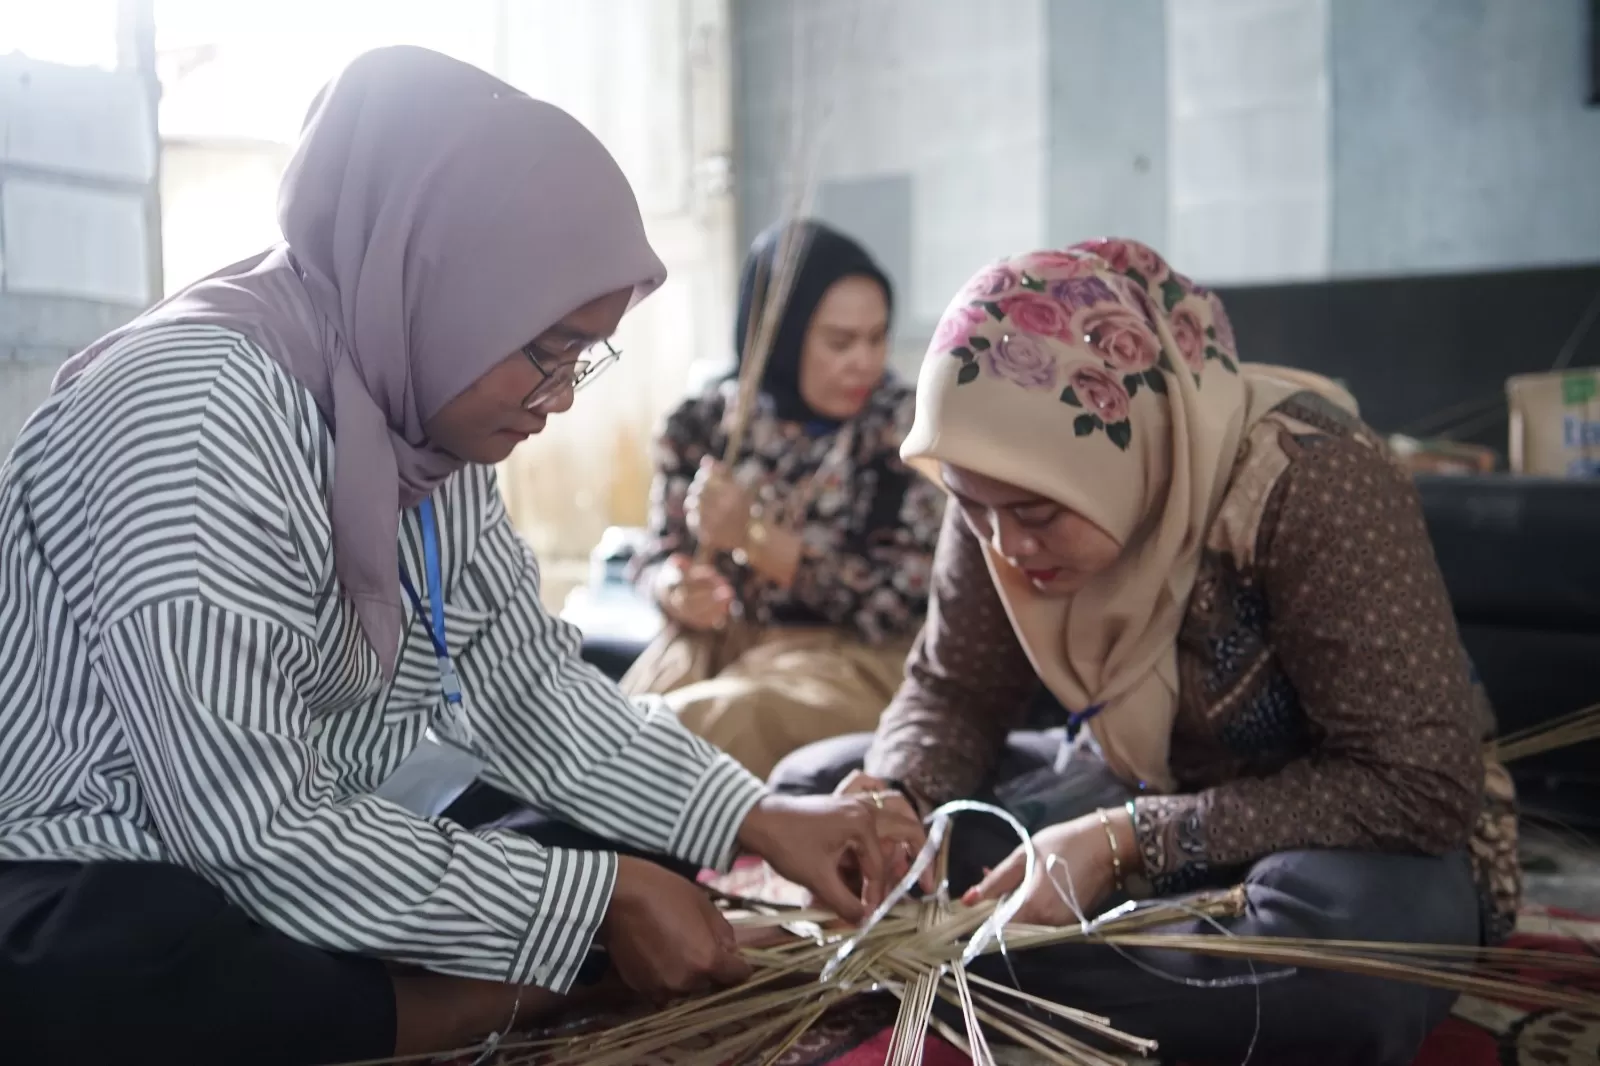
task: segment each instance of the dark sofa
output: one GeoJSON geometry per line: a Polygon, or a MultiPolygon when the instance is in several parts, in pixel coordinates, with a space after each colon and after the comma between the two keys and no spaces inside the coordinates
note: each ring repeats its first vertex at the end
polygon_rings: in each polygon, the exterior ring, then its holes
{"type": "MultiPolygon", "coordinates": [[[[1420,477],[1418,485],[1436,553],[1454,604],[1464,642],[1495,706],[1502,734],[1524,729],[1600,702],[1600,481],[1563,481],[1505,476],[1470,477],[1420,477]]],[[[1575,825],[1600,826],[1600,742],[1593,741],[1514,763],[1511,767],[1525,806],[1575,825]]]]}
{"type": "MultiPolygon", "coordinates": [[[[1530,727],[1600,701],[1600,481],[1561,481],[1496,475],[1470,478],[1421,476],[1417,480],[1425,514],[1468,651],[1496,707],[1503,734],[1530,727]]],[[[1512,769],[1526,807],[1576,826],[1600,827],[1600,742],[1591,742],[1514,763],[1512,769]]],[[[611,676],[619,678],[642,649],[642,644],[587,633],[583,655],[611,676]]],[[[1047,694],[1033,710],[1036,719],[1053,717],[1047,694]]]]}

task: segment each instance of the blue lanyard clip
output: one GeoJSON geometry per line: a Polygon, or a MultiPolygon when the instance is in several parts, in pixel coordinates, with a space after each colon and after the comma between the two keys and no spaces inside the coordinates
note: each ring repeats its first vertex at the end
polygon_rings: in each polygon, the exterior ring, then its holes
{"type": "Polygon", "coordinates": [[[448,655],[442,655],[438,660],[441,686],[441,690],[447,703],[458,704],[462,701],[462,692],[458,676],[451,659],[448,655]]]}

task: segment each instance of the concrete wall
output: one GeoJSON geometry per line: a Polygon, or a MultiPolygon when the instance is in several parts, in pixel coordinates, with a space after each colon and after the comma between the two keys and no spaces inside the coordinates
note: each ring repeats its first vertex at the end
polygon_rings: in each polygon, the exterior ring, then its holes
{"type": "Polygon", "coordinates": [[[1336,106],[1328,86],[1328,8],[1341,0],[1167,0],[1167,36],[1170,234],[1164,250],[1184,271],[1216,283],[1322,277],[1328,273],[1332,192],[1329,161],[1329,114],[1336,106]]]}
{"type": "Polygon", "coordinates": [[[804,5],[738,0],[735,4],[740,232],[745,240],[777,213],[796,172],[784,150],[798,110],[809,127],[829,86],[837,100],[820,174],[817,213],[853,221],[913,295],[901,340],[914,348],[930,318],[968,272],[998,253],[1114,232],[1147,239],[1191,273],[1220,284],[1518,266],[1600,260],[1600,109],[1587,106],[1587,0],[1007,0],[988,6],[961,0],[809,0],[804,5]],[[795,52],[811,56],[808,76],[795,83],[795,52]]]}
{"type": "Polygon", "coordinates": [[[984,262],[1038,240],[1047,219],[1047,80],[1044,0],[807,0],[803,3],[734,0],[736,176],[742,245],[790,207],[814,166],[789,148],[793,140],[818,145],[813,213],[855,233],[882,261],[898,289],[897,356],[911,366],[951,295],[984,262]]]}
{"type": "MultiPolygon", "coordinates": [[[[1600,109],[1588,106],[1588,0],[1167,0],[1171,219],[1169,254],[1187,270],[1219,283],[1516,268],[1600,260],[1600,109]]],[[[1139,121],[1137,108],[1123,107],[1122,118],[1139,121]]]]}
{"type": "Polygon", "coordinates": [[[1046,3],[1047,76],[1046,241],[1061,246],[1099,234],[1138,238],[1158,248],[1167,246],[1169,229],[1168,83],[1165,0],[1052,0],[1046,3]]]}
{"type": "Polygon", "coordinates": [[[1584,106],[1589,92],[1587,0],[1329,0],[1333,98],[1332,144],[1334,193],[1332,271],[1340,275],[1489,268],[1600,261],[1600,108],[1584,106]]]}
{"type": "Polygon", "coordinates": [[[59,66],[10,55],[0,57],[0,457],[8,450],[24,420],[44,396],[58,364],[76,350],[134,314],[153,297],[160,268],[153,234],[156,140],[146,81],[134,73],[59,66]]]}

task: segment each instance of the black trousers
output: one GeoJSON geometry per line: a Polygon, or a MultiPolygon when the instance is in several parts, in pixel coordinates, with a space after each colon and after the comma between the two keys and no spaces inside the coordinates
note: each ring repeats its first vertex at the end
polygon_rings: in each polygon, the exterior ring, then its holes
{"type": "MultiPolygon", "coordinates": [[[[195,1066],[311,1066],[391,1056],[396,1029],[393,984],[383,963],[373,958],[322,951],[255,922],[205,879],[175,864],[121,862],[71,863],[0,863],[0,1062],[20,1066],[106,1066],[123,1063],[160,1062],[195,1066]]],[[[629,852],[573,827],[521,809],[515,800],[480,785],[464,795],[446,815],[464,825],[514,828],[552,847],[629,852]]],[[[648,856],[692,878],[693,866],[648,856]]]]}
{"type": "MultiPolygon", "coordinates": [[[[1248,1054],[1256,1066],[1278,1063],[1359,1066],[1409,1066],[1428,1032],[1448,1015],[1455,994],[1414,985],[1307,968],[1258,984],[1248,984],[1252,970],[1244,961],[1173,951],[1130,951],[1146,968],[1104,945],[1064,945],[1011,954],[1009,962],[995,954],[976,960],[973,972],[1044,998],[1106,1016],[1123,1032],[1158,1040],[1164,1061],[1239,1063],[1248,1054]]],[[[1338,851],[1294,851],[1270,855],[1226,882],[1244,884],[1249,904],[1245,915],[1219,923],[1237,936],[1479,945],[1482,923],[1469,860],[1464,852],[1438,857],[1338,851]]],[[[779,791],[802,794],[828,791],[860,764],[872,738],[864,734],[826,741],[798,750],[777,767],[769,782],[779,791]]],[[[994,817],[960,816],[953,825],[951,887],[962,890],[1017,846],[1015,835],[994,817]]],[[[1049,764],[1059,740],[1023,733],[1014,735],[995,782],[1049,764]]],[[[1223,935],[1198,919],[1170,928],[1189,935],[1223,935]]],[[[1257,964],[1256,974],[1285,972],[1279,964],[1257,964]]],[[[1066,1027],[1071,1036],[1087,1039],[1081,1030],[1066,1027]]]]}

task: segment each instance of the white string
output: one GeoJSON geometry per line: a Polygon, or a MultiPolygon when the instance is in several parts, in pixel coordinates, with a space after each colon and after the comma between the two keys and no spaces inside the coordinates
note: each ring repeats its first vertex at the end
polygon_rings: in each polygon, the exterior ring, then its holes
{"type": "Polygon", "coordinates": [[[487,1066],[499,1049],[501,1043],[512,1031],[515,1026],[525,987],[519,983],[510,1016],[504,1028],[486,1038],[479,1055],[468,1066],[487,1066]]]}
{"type": "Polygon", "coordinates": [[[821,973],[820,980],[824,983],[829,982],[853,951],[908,893],[919,881],[923,873],[934,860],[948,827],[949,818],[936,811],[925,820],[931,823],[926,842],[906,874],[865,921],[854,935],[844,942],[821,973]]]}
{"type": "MultiPolygon", "coordinates": [[[[821,973],[820,981],[829,982],[843,963],[879,922],[910,893],[937,855],[949,827],[950,818],[956,813],[981,813],[993,815],[1007,822],[1017,834],[1025,851],[1025,869],[1022,887],[1006,899],[973,935],[960,960],[963,967],[984,948],[1017,913],[1034,886],[1037,873],[1036,853],[1029,833],[1012,815],[995,805],[969,800],[957,800],[942,805],[929,814],[923,821],[930,826],[927,839],[908,871],[851,938],[842,945],[821,973]]],[[[941,894],[947,890],[947,885],[939,885],[941,894]]]]}
{"type": "MultiPolygon", "coordinates": [[[[525,988],[514,973],[508,970],[506,982],[515,984],[517,991],[510,1015],[504,1028],[497,1032],[492,1033],[483,1041],[482,1050],[468,1066],[485,1066],[494,1056],[503,1040],[510,1034],[515,1027],[525,988]]],[[[503,841],[497,838],[494,843],[500,851],[504,862],[510,867],[510,858],[503,841]]]]}
{"type": "MultiPolygon", "coordinates": [[[[1253,960],[1244,958],[1251,975],[1211,979],[1193,978],[1168,972],[1135,956],[1118,945],[1097,935],[1099,927],[1115,917],[1121,917],[1141,909],[1138,904],[1131,901],[1093,921],[1088,918],[1078,901],[1068,865],[1065,860],[1052,853],[1046,861],[1046,877],[1063,902],[1079,920],[1084,936],[1094,938],[1140,969],[1160,979],[1188,987],[1220,989],[1247,986],[1254,988],[1254,1022],[1252,1035],[1240,1066],[1248,1066],[1258,1045],[1262,1028],[1262,996],[1259,986],[1273,980],[1280,980],[1299,972],[1294,968],[1264,973],[1257,973],[1253,960]],[[1057,876],[1058,864],[1065,877],[1065,889],[1057,876]]],[[[1212,917],[1181,901],[1163,901],[1163,905],[1175,907],[1209,924],[1225,937],[1238,936],[1212,917]]],[[[1013,970],[1012,976],[1014,985],[1017,979],[1013,970]]]]}

